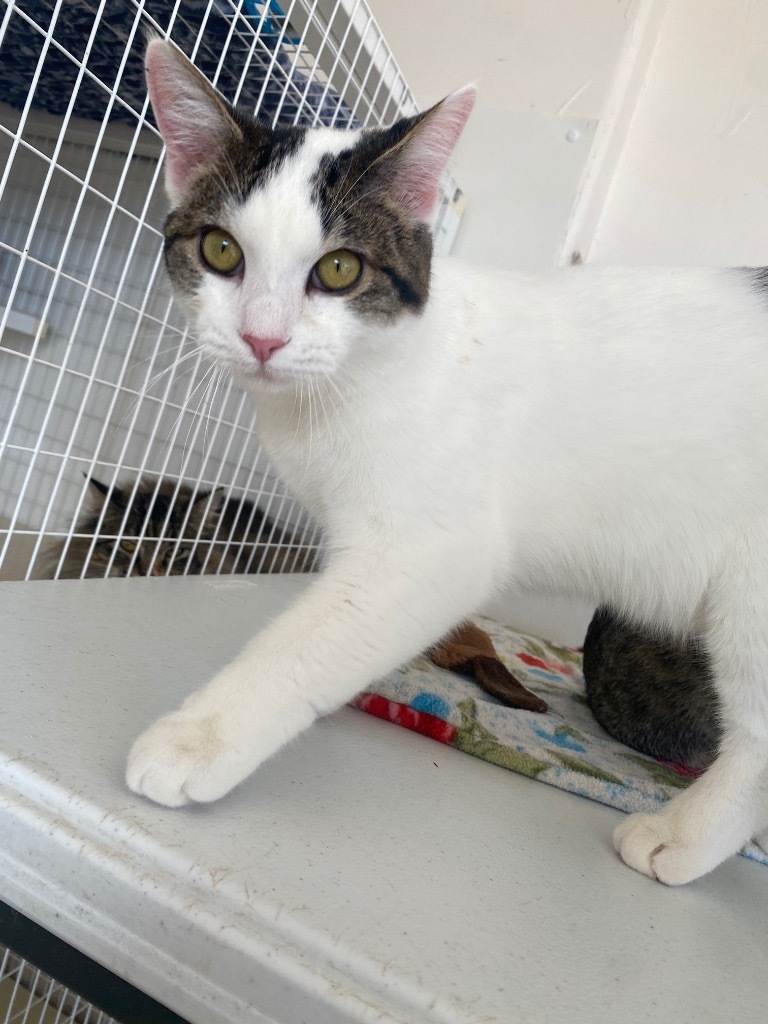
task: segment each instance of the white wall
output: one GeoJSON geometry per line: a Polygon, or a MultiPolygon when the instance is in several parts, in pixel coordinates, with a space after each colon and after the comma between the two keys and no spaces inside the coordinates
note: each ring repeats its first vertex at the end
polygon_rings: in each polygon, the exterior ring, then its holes
{"type": "Polygon", "coordinates": [[[480,106],[512,111],[529,110],[542,114],[598,118],[627,27],[633,16],[634,0],[477,0],[472,4],[450,0],[371,0],[368,1],[418,102],[425,105],[468,82],[477,82],[481,87],[480,106]]]}
{"type": "Polygon", "coordinates": [[[768,4],[743,0],[670,0],[652,61],[590,252],[590,258],[605,263],[742,265],[768,263],[768,4]]]}
{"type": "Polygon", "coordinates": [[[538,266],[552,246],[540,238],[562,220],[562,202],[577,198],[577,189],[569,190],[581,153],[556,144],[556,135],[547,135],[546,123],[570,117],[615,128],[613,146],[588,225],[576,245],[589,260],[611,263],[768,264],[768,4],[745,0],[482,0],[470,6],[453,0],[369,0],[419,103],[428,104],[467,80],[477,81],[481,88],[478,108],[455,167],[468,198],[468,213],[455,250],[471,258],[514,266],[538,266]],[[640,53],[642,86],[613,125],[612,90],[638,54],[628,46],[632,31],[652,7],[650,53],[640,53]],[[523,112],[541,120],[538,139],[524,130],[523,112]],[[504,252],[497,239],[506,232],[514,243],[504,252]],[[529,250],[517,243],[528,236],[529,250]],[[546,194],[556,212],[547,211],[546,194]]]}
{"type": "Polygon", "coordinates": [[[467,197],[467,209],[453,252],[474,262],[525,269],[548,267],[557,259],[602,106],[637,5],[631,0],[481,0],[471,5],[435,0],[372,0],[371,7],[420,105],[426,106],[470,80],[480,85],[479,100],[455,161],[454,172],[467,197]]]}

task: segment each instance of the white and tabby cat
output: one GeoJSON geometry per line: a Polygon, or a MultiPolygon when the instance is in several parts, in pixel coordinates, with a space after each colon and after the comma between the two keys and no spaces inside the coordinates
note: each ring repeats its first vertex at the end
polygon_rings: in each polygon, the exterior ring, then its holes
{"type": "Polygon", "coordinates": [[[627,864],[668,884],[684,883],[712,869],[768,824],[765,789],[768,746],[768,300],[758,271],[569,268],[539,275],[497,272],[432,257],[429,227],[438,179],[475,101],[470,88],[386,130],[270,129],[231,109],[167,43],[152,41],[146,58],[151,101],[167,147],[166,181],[173,208],[166,224],[166,262],[177,293],[186,302],[197,337],[212,357],[237,373],[257,405],[260,434],[279,472],[322,524],[330,555],[324,572],[289,611],[271,623],[216,678],[138,738],[129,756],[128,783],[136,791],[170,806],[218,798],[319,717],[338,708],[365,685],[426,647],[504,586],[585,594],[642,623],[704,633],[722,709],[723,739],[719,756],[707,773],[656,815],[632,815],[616,829],[615,844],[627,864]]]}

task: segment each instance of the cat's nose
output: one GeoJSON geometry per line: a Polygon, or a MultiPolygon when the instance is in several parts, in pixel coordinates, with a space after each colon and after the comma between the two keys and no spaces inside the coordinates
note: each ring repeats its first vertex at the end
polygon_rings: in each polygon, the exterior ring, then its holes
{"type": "Polygon", "coordinates": [[[252,350],[257,359],[262,363],[266,363],[278,349],[284,347],[289,339],[271,337],[267,338],[244,332],[241,336],[243,340],[252,350]]]}

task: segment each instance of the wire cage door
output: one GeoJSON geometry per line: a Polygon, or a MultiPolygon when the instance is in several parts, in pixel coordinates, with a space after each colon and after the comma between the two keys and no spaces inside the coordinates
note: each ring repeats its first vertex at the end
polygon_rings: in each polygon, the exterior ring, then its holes
{"type": "MultiPolygon", "coordinates": [[[[272,474],[259,445],[251,403],[232,381],[204,362],[173,302],[162,264],[161,226],[167,206],[161,179],[162,144],[146,100],[142,61],[147,32],[159,33],[177,44],[228,99],[277,124],[353,126],[386,123],[415,110],[414,102],[366,4],[360,0],[297,0],[281,5],[253,0],[11,0],[0,19],[0,417],[0,579],[206,572],[311,570],[318,547],[317,531],[272,474]]],[[[450,213],[453,184],[446,185],[442,214],[450,213]]]]}

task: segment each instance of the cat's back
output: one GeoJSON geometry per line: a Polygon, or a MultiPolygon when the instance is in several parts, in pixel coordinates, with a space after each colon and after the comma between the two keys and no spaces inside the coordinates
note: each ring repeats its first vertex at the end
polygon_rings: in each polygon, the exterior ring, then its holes
{"type": "Polygon", "coordinates": [[[636,429],[665,431],[684,440],[730,438],[735,441],[751,429],[760,437],[768,384],[768,288],[760,271],[747,269],[570,267],[537,274],[504,272],[445,261],[435,267],[439,295],[489,349],[486,359],[488,370],[514,390],[521,390],[548,415],[572,418],[571,430],[587,423],[603,431],[603,439],[636,429]]]}
{"type": "Polygon", "coordinates": [[[768,271],[749,268],[721,268],[576,266],[535,273],[516,272],[468,264],[450,257],[433,261],[433,301],[448,308],[448,315],[457,318],[462,309],[472,308],[479,328],[495,335],[497,352],[514,359],[528,338],[516,332],[528,327],[532,341],[543,342],[546,357],[554,357],[563,371],[593,378],[601,367],[614,371],[619,367],[645,374],[651,369],[660,371],[650,378],[657,386],[661,377],[708,362],[711,370],[733,367],[739,373],[744,359],[752,359],[752,369],[768,368],[768,271]]]}
{"type": "Polygon", "coordinates": [[[438,290],[458,319],[465,304],[475,303],[464,344],[469,356],[450,356],[457,408],[468,408],[476,438],[481,432],[484,478],[507,481],[502,502],[508,510],[523,507],[523,518],[546,534],[542,545],[593,559],[607,557],[611,544],[626,549],[624,534],[648,541],[648,524],[664,521],[670,564],[676,564],[690,548],[692,533],[718,538],[734,522],[768,507],[768,433],[764,427],[768,379],[768,299],[754,270],[572,267],[539,274],[502,273],[446,263],[437,272],[438,290]],[[466,395],[480,396],[469,409],[466,395]]]}
{"type": "Polygon", "coordinates": [[[533,275],[465,265],[450,258],[434,261],[432,312],[444,321],[438,343],[457,364],[456,376],[491,375],[496,384],[545,412],[547,417],[569,417],[572,431],[589,424],[603,431],[603,440],[637,430],[668,432],[669,438],[736,439],[752,428],[760,435],[768,384],[768,289],[760,272],[749,269],[569,267],[533,275]]]}
{"type": "Polygon", "coordinates": [[[747,357],[756,371],[768,366],[768,291],[759,271],[743,268],[699,268],[609,267],[567,267],[540,278],[540,284],[573,345],[573,353],[593,371],[620,366],[640,372],[649,367],[660,371],[650,378],[657,386],[661,377],[707,365],[710,371],[732,367],[739,374],[747,357]]]}
{"type": "Polygon", "coordinates": [[[691,268],[576,268],[553,275],[550,287],[557,320],[552,333],[562,410],[591,432],[594,445],[609,447],[613,436],[631,463],[632,451],[666,445],[681,456],[710,453],[713,472],[728,472],[727,462],[745,446],[768,453],[768,435],[763,428],[765,403],[768,392],[768,294],[753,271],[733,269],[691,268]]]}

